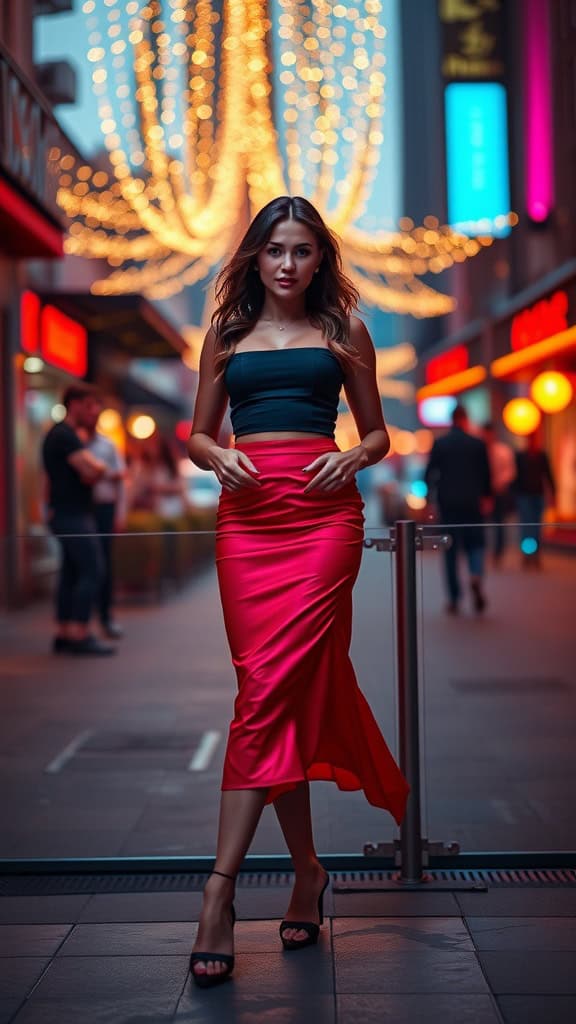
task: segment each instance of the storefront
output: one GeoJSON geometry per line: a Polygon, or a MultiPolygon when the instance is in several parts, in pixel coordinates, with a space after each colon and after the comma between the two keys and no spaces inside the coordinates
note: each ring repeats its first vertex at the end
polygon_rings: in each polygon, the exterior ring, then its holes
{"type": "MultiPolygon", "coordinates": [[[[40,453],[43,434],[63,412],[59,402],[67,385],[82,378],[98,382],[115,407],[126,410],[131,404],[122,389],[138,359],[164,359],[167,355],[176,366],[186,346],[178,332],[141,296],[92,296],[87,275],[79,275],[85,282],[83,292],[69,294],[55,287],[57,261],[62,260],[65,224],[56,200],[59,177],[67,161],[79,156],[60,128],[44,96],[4,49],[0,48],[0,437],[0,605],[13,607],[44,591],[51,581],[56,562],[55,546],[46,530],[40,453]]],[[[185,414],[177,403],[171,415],[175,423],[185,414]]],[[[153,385],[146,393],[148,401],[155,402],[153,385]]],[[[166,403],[159,407],[168,415],[166,403]]]]}
{"type": "MultiPolygon", "coordinates": [[[[4,50],[0,48],[0,433],[0,537],[3,550],[0,560],[0,603],[12,603],[17,600],[29,553],[24,537],[26,520],[23,472],[27,440],[26,388],[23,366],[28,353],[21,345],[22,319],[21,296],[28,288],[31,260],[49,281],[52,263],[63,256],[64,227],[56,200],[60,159],[73,148],[55,120],[43,96],[4,50]]],[[[47,344],[55,346],[52,358],[57,359],[58,342],[52,333],[47,344]]]]}
{"type": "Polygon", "coordinates": [[[444,417],[432,425],[426,421],[426,404],[432,399],[457,399],[465,405],[473,422],[478,425],[490,419],[504,438],[516,447],[523,445],[525,436],[538,430],[539,439],[550,458],[556,482],[556,505],[553,511],[555,520],[565,525],[558,536],[576,545],[576,531],[568,529],[576,520],[576,265],[561,274],[552,275],[539,286],[519,296],[496,318],[484,321],[469,335],[438,346],[427,354],[419,366],[420,377],[417,398],[421,417],[427,425],[446,426],[449,421],[450,404],[445,405],[444,417]]]}
{"type": "Polygon", "coordinates": [[[183,365],[179,357],[186,345],[178,333],[142,296],[132,295],[110,298],[81,293],[35,292],[27,288],[20,300],[18,351],[15,356],[16,407],[17,493],[16,500],[20,555],[16,582],[18,598],[22,602],[49,590],[56,566],[57,548],[47,530],[42,481],[41,450],[43,438],[50,426],[66,414],[61,402],[63,390],[75,380],[88,378],[100,386],[106,399],[108,419],[112,410],[115,414],[114,440],[124,448],[126,435],[123,426],[134,412],[153,416],[160,430],[174,430],[175,424],[189,413],[187,403],[163,394],[160,379],[165,376],[160,368],[163,363],[171,363],[176,374],[183,365]],[[152,378],[147,388],[138,383],[136,369],[140,364],[157,366],[157,386],[152,378]]]}

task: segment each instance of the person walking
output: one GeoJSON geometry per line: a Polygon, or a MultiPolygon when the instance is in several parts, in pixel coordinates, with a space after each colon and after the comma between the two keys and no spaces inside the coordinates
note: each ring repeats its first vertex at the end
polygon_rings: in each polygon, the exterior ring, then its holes
{"type": "Polygon", "coordinates": [[[493,497],[493,508],[491,514],[491,518],[494,524],[493,556],[495,565],[500,564],[503,556],[506,544],[506,530],[504,523],[514,510],[515,501],[511,486],[516,476],[516,468],[515,453],[511,446],[498,439],[493,423],[487,421],[483,428],[482,435],[487,447],[490,468],[493,497]]]}
{"type": "Polygon", "coordinates": [[[239,685],[225,753],[215,866],[206,883],[197,938],[189,961],[194,983],[207,988],[228,979],[233,971],[234,882],[265,805],[273,804],[293,862],[296,882],[280,933],[283,948],[295,951],[317,941],[323,918],[323,895],[330,881],[313,847],[309,784],[313,779],[333,780],[341,790],[362,790],[370,803],[389,811],[399,825],[404,816],[409,786],[393,758],[359,687],[349,655],[353,586],[359,570],[363,543],[363,503],[354,478],[357,471],[382,459],[390,447],[377,386],[374,347],[365,325],[353,314],[359,295],[342,271],[338,243],[314,207],[305,198],[281,196],[259,211],[216,285],[216,310],[202,348],[199,385],[188,452],[195,465],[215,472],[222,486],[217,515],[216,562],[225,626],[239,685]],[[333,440],[341,386],[358,427],[361,443],[342,452],[333,440]],[[224,450],[216,440],[229,401],[236,447],[224,450]]]}
{"type": "Polygon", "coordinates": [[[552,505],[555,500],[556,487],[547,453],[541,448],[536,431],[528,437],[526,449],[516,452],[516,476],[513,486],[516,496],[520,527],[520,546],[523,557],[523,566],[529,568],[540,568],[541,524],[547,499],[552,505]]]}
{"type": "Polygon", "coordinates": [[[92,432],[88,432],[87,448],[107,469],[107,474],[94,482],[92,489],[93,508],[102,555],[102,570],[103,574],[97,606],[101,627],[106,636],[112,639],[120,639],[124,633],[122,627],[114,620],[112,611],[114,595],[113,564],[113,534],[117,531],[125,513],[125,503],[124,482],[126,471],[124,460],[118,448],[113,441],[97,430],[95,422],[92,432]]]}
{"type": "Polygon", "coordinates": [[[102,559],[94,513],[92,485],[107,474],[105,465],[90,452],[78,432],[82,430],[90,433],[94,428],[102,408],[102,401],[99,390],[93,385],[80,382],[69,387],[63,395],[62,402],[66,409],[66,417],[47,432],[42,445],[42,458],[48,481],[48,526],[59,541],[62,556],[56,596],[56,616],[57,626],[52,647],[54,653],[68,653],[78,655],[112,655],[116,648],[102,642],[89,632],[89,622],[100,588],[103,574],[102,559]]]}
{"type": "Polygon", "coordinates": [[[479,438],[471,435],[467,411],[462,405],[457,405],[452,412],[452,425],[448,433],[434,442],[425,473],[429,494],[435,497],[442,525],[450,526],[451,543],[444,551],[445,577],[448,596],[447,612],[454,614],[458,613],[462,590],[459,574],[459,554],[464,551],[468,565],[474,609],[480,614],[486,607],[484,588],[484,549],[485,545],[483,517],[488,510],[492,496],[490,469],[486,444],[479,438]]]}

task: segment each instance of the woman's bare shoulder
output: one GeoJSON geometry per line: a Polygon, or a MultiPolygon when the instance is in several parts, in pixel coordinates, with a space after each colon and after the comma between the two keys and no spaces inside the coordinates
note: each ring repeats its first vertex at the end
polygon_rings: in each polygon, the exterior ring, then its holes
{"type": "Polygon", "coordinates": [[[355,315],[349,316],[350,342],[362,352],[366,352],[374,347],[370,334],[365,324],[361,318],[355,315]]]}

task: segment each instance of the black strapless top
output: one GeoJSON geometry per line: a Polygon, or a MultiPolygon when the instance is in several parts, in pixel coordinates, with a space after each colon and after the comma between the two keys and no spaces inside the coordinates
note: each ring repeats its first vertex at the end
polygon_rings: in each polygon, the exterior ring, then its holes
{"type": "Polygon", "coordinates": [[[236,438],[246,434],[276,431],[305,432],[334,437],[340,391],[346,377],[338,359],[328,348],[310,347],[233,353],[226,366],[224,380],[229,395],[233,430],[236,438]]]}

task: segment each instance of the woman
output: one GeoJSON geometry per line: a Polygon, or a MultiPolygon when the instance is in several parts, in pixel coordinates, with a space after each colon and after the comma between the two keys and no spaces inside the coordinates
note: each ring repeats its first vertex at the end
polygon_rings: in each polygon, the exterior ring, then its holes
{"type": "Polygon", "coordinates": [[[198,466],[215,472],[223,487],[218,510],[216,558],[225,625],[238,680],[238,691],[226,749],[215,869],[206,882],[197,938],[189,965],[196,983],[204,987],[224,981],[233,971],[233,884],[265,804],[273,803],[295,867],[295,887],[280,933],[284,948],[297,949],[317,941],[322,919],[322,897],[330,879],[315,854],[310,813],[309,779],[333,780],[343,790],[363,789],[371,804],[388,809],[400,824],[409,788],[392,757],[358,686],[349,657],[353,585],[359,569],[363,539],[363,504],[355,482],[356,471],[383,458],[390,447],[376,381],[374,348],[364,324],[351,314],[359,294],[343,274],[337,242],[313,206],[301,197],[277,197],[259,212],[216,284],[217,309],[204,343],[189,455],[198,466]],[[341,384],[363,440],[356,447],[342,453],[333,439],[341,384]],[[236,447],[224,450],[215,441],[229,399],[236,447]]]}

